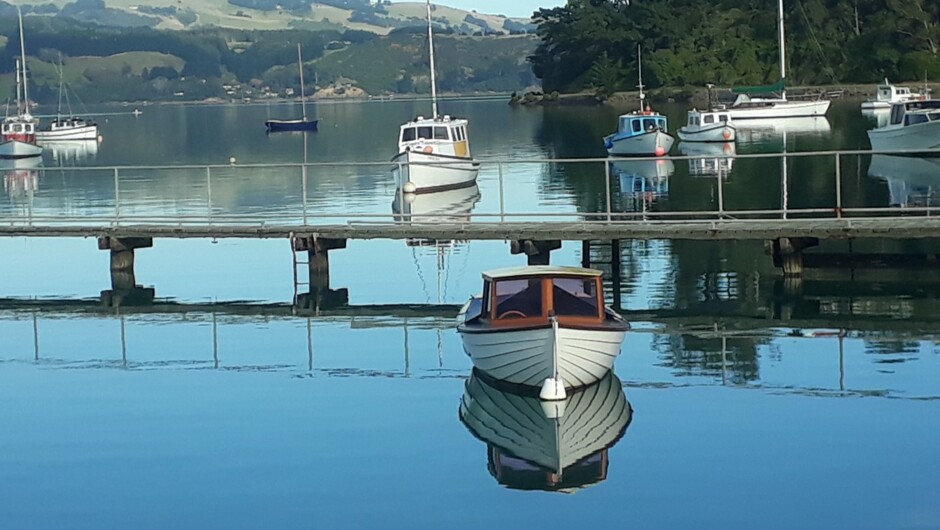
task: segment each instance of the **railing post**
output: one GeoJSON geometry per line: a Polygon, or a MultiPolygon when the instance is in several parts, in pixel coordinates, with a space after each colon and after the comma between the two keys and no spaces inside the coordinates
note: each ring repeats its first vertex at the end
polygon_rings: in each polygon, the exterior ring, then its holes
{"type": "Polygon", "coordinates": [[[724,216],[723,186],[723,174],[719,166],[719,170],[717,173],[717,194],[718,208],[719,218],[723,218],[724,216]]]}
{"type": "Polygon", "coordinates": [[[302,166],[302,206],[303,224],[306,226],[308,223],[307,205],[308,185],[308,181],[307,166],[305,162],[302,166]]]}
{"type": "Polygon", "coordinates": [[[212,207],[212,198],[211,175],[211,166],[206,166],[207,192],[207,220],[211,225],[212,207]]]}
{"type": "Polygon", "coordinates": [[[836,152],[835,157],[836,201],[836,218],[842,218],[842,201],[841,168],[841,155],[836,152]]]}
{"type": "Polygon", "coordinates": [[[500,221],[505,223],[505,208],[504,185],[504,177],[502,161],[498,161],[498,166],[499,192],[500,216],[500,221]]]}
{"type": "MultiPolygon", "coordinates": [[[[605,160],[604,167],[605,165],[606,205],[606,209],[607,223],[611,222],[612,206],[611,177],[610,172],[610,168],[611,164],[609,160],[605,160]]],[[[645,205],[644,208],[645,211],[645,205]]]]}
{"type": "Polygon", "coordinates": [[[116,166],[113,170],[114,180],[115,214],[115,223],[119,222],[120,216],[120,199],[119,176],[119,170],[116,166]]]}

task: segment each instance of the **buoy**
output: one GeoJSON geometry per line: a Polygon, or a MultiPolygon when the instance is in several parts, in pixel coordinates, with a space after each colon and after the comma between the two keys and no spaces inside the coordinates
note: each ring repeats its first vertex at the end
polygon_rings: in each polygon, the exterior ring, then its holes
{"type": "Polygon", "coordinates": [[[97,138],[97,142],[100,143],[103,141],[103,137],[102,135],[98,135],[97,138]]]}
{"type": "Polygon", "coordinates": [[[723,138],[726,140],[730,139],[731,135],[731,134],[730,130],[726,129],[724,129],[723,134],[723,138]]]}
{"type": "Polygon", "coordinates": [[[539,397],[541,400],[550,401],[556,401],[563,400],[567,397],[564,383],[560,377],[556,378],[547,378],[543,383],[540,390],[539,397]]]}
{"type": "Polygon", "coordinates": [[[656,156],[661,156],[665,155],[666,152],[664,148],[660,146],[657,146],[655,152],[656,156]]]}
{"type": "Polygon", "coordinates": [[[409,181],[405,182],[401,189],[406,193],[415,193],[416,189],[416,187],[413,182],[409,181]]]}
{"type": "Polygon", "coordinates": [[[427,146],[423,148],[424,153],[432,153],[433,151],[433,147],[431,146],[427,146]]]}
{"type": "Polygon", "coordinates": [[[229,162],[231,165],[235,165],[236,163],[236,157],[230,155],[229,162]]]}

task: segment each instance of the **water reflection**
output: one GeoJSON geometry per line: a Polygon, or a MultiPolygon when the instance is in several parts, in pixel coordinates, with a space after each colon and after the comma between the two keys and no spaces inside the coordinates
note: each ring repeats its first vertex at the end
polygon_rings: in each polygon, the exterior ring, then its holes
{"type": "Polygon", "coordinates": [[[99,142],[96,140],[70,140],[68,141],[44,141],[42,145],[51,156],[53,163],[58,166],[73,166],[93,162],[98,152],[99,142]]]}
{"type": "Polygon", "coordinates": [[[863,116],[874,124],[876,128],[883,127],[888,124],[890,113],[890,109],[865,109],[860,112],[863,116]]]}
{"type": "Polygon", "coordinates": [[[625,160],[611,161],[611,173],[617,177],[621,196],[626,202],[626,211],[636,211],[641,209],[638,205],[647,207],[657,200],[668,197],[669,187],[669,178],[675,173],[675,165],[671,159],[655,159],[625,160]]]}
{"type": "Polygon", "coordinates": [[[38,189],[39,183],[39,167],[42,161],[41,157],[32,157],[23,159],[10,159],[0,160],[0,169],[3,173],[4,189],[12,200],[16,200],[26,198],[31,198],[38,189]]]}
{"type": "Polygon", "coordinates": [[[689,174],[694,177],[703,176],[721,176],[725,179],[729,177],[733,167],[734,157],[736,153],[736,144],[732,142],[725,143],[681,142],[678,148],[680,155],[702,157],[688,160],[689,168],[689,174]]]}
{"type": "Polygon", "coordinates": [[[392,205],[392,209],[395,221],[416,222],[469,222],[471,218],[471,212],[481,197],[479,187],[475,184],[468,187],[436,192],[419,194],[396,192],[392,205]]]}
{"type": "Polygon", "coordinates": [[[890,206],[910,207],[915,206],[935,206],[939,204],[938,197],[938,189],[940,189],[940,159],[929,158],[874,154],[871,158],[868,174],[872,177],[883,179],[888,185],[890,206]]]}
{"type": "Polygon", "coordinates": [[[549,403],[541,401],[534,395],[518,394],[499,388],[475,370],[466,384],[459,411],[460,419],[472,434],[487,444],[488,468],[492,476],[501,484],[514,489],[570,492],[605,480],[609,472],[608,450],[620,440],[632,420],[632,408],[624,393],[620,380],[612,372],[598,382],[570,395],[565,401],[549,403]]]}
{"type": "Polygon", "coordinates": [[[831,125],[827,117],[804,117],[800,118],[774,119],[752,119],[736,121],[735,125],[737,129],[737,141],[745,143],[758,143],[773,142],[787,135],[793,137],[828,137],[831,133],[831,125]]]}

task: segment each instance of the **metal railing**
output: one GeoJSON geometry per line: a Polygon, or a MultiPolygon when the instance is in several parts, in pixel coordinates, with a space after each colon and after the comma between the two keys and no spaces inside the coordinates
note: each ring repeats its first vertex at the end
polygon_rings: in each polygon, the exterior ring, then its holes
{"type": "Polygon", "coordinates": [[[324,162],[281,164],[224,164],[210,165],[17,168],[7,170],[4,183],[11,195],[10,207],[0,207],[0,226],[121,226],[146,225],[205,226],[237,225],[242,226],[306,226],[342,223],[455,223],[568,222],[593,223],[722,222],[764,219],[823,219],[928,216],[940,214],[940,203],[904,207],[845,204],[844,159],[869,156],[874,154],[911,155],[909,151],[842,150],[781,153],[695,155],[654,158],[552,158],[480,160],[479,196],[487,197],[491,207],[475,211],[474,204],[461,203],[459,194],[453,194],[451,203],[433,205],[436,193],[411,195],[393,187],[392,162],[324,162]],[[665,209],[647,200],[640,200],[636,209],[617,208],[618,203],[635,192],[614,186],[616,164],[648,164],[714,160],[717,168],[750,159],[780,159],[780,207],[729,207],[726,195],[730,171],[717,170],[711,177],[715,197],[709,209],[665,209]],[[569,209],[516,207],[519,190],[513,189],[516,177],[535,175],[541,182],[545,174],[585,165],[603,165],[603,170],[590,170],[594,185],[603,177],[604,192],[591,212],[575,206],[569,209]],[[794,208],[788,203],[796,179],[810,179],[818,185],[830,180],[833,194],[828,204],[794,208]],[[233,193],[250,198],[256,191],[273,187],[288,198],[275,205],[234,209],[228,203],[233,193]],[[788,162],[813,157],[832,160],[830,175],[789,176],[788,162]],[[336,207],[337,202],[350,201],[350,195],[336,192],[349,181],[365,176],[375,180],[371,188],[353,198],[354,208],[336,207]],[[42,182],[54,179],[74,181],[74,186],[44,192],[42,182]],[[168,182],[185,184],[177,195],[160,196],[168,182]],[[416,200],[431,203],[427,211],[415,211],[410,207],[416,200]],[[321,178],[340,174],[341,179],[326,187],[321,178]],[[17,175],[32,183],[17,188],[17,175]],[[94,188],[98,196],[89,198],[87,188],[94,188]],[[524,166],[541,166],[535,173],[524,166]],[[246,191],[240,189],[247,185],[259,188],[246,191]],[[102,187],[106,175],[111,184],[102,187]]]}

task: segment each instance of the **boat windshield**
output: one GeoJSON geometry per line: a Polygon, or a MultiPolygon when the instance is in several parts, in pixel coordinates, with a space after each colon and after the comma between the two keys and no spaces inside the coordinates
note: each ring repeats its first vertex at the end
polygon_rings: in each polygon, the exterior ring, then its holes
{"type": "Polygon", "coordinates": [[[599,312],[596,282],[594,278],[552,278],[552,290],[553,308],[557,316],[575,316],[598,317],[599,312]]]}
{"type": "Polygon", "coordinates": [[[496,282],[495,287],[496,304],[495,313],[497,319],[504,319],[537,317],[542,315],[542,291],[540,278],[526,278],[518,279],[501,280],[496,282]]]}

